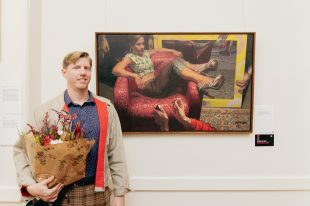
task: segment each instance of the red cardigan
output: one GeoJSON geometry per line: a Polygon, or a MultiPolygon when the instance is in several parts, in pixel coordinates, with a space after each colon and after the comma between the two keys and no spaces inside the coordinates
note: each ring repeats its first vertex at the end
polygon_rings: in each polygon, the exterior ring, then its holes
{"type": "Polygon", "coordinates": [[[205,122],[190,118],[192,127],[193,127],[195,131],[215,131],[215,128],[210,125],[209,123],[205,123],[205,122]]]}

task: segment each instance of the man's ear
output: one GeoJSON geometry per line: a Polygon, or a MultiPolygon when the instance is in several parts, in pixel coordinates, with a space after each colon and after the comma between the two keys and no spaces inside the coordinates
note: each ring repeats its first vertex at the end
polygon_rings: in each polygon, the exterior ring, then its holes
{"type": "Polygon", "coordinates": [[[66,72],[66,68],[62,68],[61,71],[62,75],[65,76],[66,72]]]}

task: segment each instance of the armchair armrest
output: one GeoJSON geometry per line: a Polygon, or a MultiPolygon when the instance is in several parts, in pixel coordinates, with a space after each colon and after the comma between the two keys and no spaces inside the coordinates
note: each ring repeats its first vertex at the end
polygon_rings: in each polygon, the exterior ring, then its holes
{"type": "Polygon", "coordinates": [[[114,89],[114,101],[115,107],[118,110],[119,114],[126,114],[129,103],[129,89],[128,78],[126,77],[118,77],[115,84],[114,89]]]}
{"type": "Polygon", "coordinates": [[[190,117],[198,119],[200,116],[202,101],[202,99],[200,95],[198,90],[197,85],[196,83],[190,81],[187,86],[186,97],[187,100],[189,105],[191,105],[191,107],[189,111],[189,115],[190,117]]]}

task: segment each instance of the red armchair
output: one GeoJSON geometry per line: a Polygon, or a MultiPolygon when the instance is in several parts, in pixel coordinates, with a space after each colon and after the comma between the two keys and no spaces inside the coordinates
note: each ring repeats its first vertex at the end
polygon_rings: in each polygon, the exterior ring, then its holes
{"type": "MultiPolygon", "coordinates": [[[[163,106],[169,118],[169,123],[170,131],[184,130],[183,126],[172,116],[172,102],[177,98],[181,98],[185,105],[185,111],[190,117],[198,119],[200,114],[201,106],[201,99],[196,85],[194,82],[190,82],[180,79],[178,81],[175,91],[171,92],[167,97],[161,98],[154,98],[145,96],[137,91],[137,87],[133,79],[122,77],[118,77],[114,87],[114,103],[115,107],[118,112],[120,119],[123,131],[139,132],[140,131],[159,131],[159,128],[155,122],[153,116],[154,108],[159,104],[163,106]]],[[[166,68],[167,66],[175,57],[174,55],[168,52],[157,52],[151,56],[152,61],[155,69],[155,75],[159,73],[161,70],[166,68]]]]}

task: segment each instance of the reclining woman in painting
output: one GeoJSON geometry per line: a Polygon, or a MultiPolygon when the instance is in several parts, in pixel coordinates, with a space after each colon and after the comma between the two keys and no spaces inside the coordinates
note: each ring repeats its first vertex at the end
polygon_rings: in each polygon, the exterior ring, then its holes
{"type": "Polygon", "coordinates": [[[113,75],[126,77],[134,79],[140,93],[146,96],[153,97],[166,97],[174,88],[177,78],[181,78],[185,80],[196,82],[198,88],[201,93],[208,95],[207,89],[220,89],[224,81],[224,76],[220,75],[213,77],[203,75],[196,71],[202,71],[206,69],[214,69],[218,66],[218,62],[212,59],[208,62],[204,64],[192,64],[181,58],[182,54],[175,50],[165,48],[149,50],[144,50],[144,39],[142,35],[130,35],[129,38],[130,53],[126,54],[124,58],[120,62],[116,64],[112,71],[113,75]],[[159,74],[155,76],[154,67],[150,57],[155,52],[172,52],[176,57],[167,68],[162,70],[159,74]],[[133,72],[126,70],[129,65],[133,72]]]}

